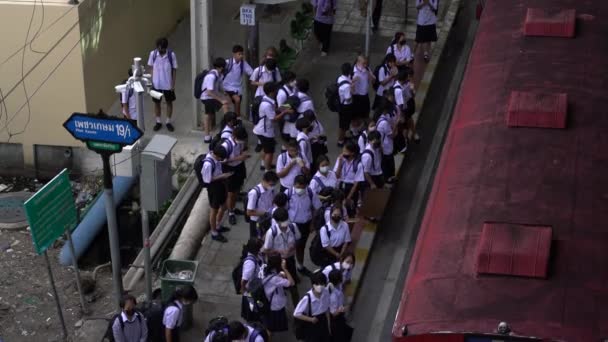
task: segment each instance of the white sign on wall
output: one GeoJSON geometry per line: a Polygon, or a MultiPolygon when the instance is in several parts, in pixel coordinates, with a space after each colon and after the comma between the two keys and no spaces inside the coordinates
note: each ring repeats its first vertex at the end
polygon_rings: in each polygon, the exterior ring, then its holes
{"type": "Polygon", "coordinates": [[[255,26],[255,20],[256,22],[255,14],[255,10],[256,6],[253,4],[245,4],[240,6],[240,23],[241,25],[250,26],[255,26]]]}

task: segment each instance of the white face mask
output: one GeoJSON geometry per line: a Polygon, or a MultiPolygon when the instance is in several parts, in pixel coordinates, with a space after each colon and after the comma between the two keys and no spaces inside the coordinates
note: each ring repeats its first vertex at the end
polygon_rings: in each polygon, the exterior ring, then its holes
{"type": "Polygon", "coordinates": [[[289,225],[289,221],[282,221],[284,222],[280,222],[279,224],[281,228],[287,228],[289,225]]]}
{"type": "Polygon", "coordinates": [[[297,195],[301,195],[304,194],[305,190],[306,189],[300,188],[294,188],[294,190],[297,195]]]}
{"type": "Polygon", "coordinates": [[[327,166],[321,166],[320,168],[319,166],[319,171],[323,174],[327,174],[329,170],[329,167],[327,166]]]}
{"type": "Polygon", "coordinates": [[[341,263],[341,268],[347,270],[349,270],[351,268],[351,264],[344,262],[341,263]]]}
{"type": "Polygon", "coordinates": [[[323,285],[313,285],[313,290],[317,293],[319,294],[323,292],[324,286],[323,285]]]}

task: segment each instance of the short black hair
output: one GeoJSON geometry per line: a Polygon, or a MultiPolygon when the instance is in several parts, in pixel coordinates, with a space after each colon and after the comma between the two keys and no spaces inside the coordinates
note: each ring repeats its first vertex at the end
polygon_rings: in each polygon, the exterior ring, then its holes
{"type": "Polygon", "coordinates": [[[247,130],[243,127],[241,126],[237,126],[239,127],[234,128],[233,133],[237,140],[247,140],[248,138],[248,134],[247,130]]]}
{"type": "Polygon", "coordinates": [[[296,79],[296,75],[294,72],[287,70],[283,75],[283,81],[286,83],[290,82],[296,79]]]}
{"type": "Polygon", "coordinates": [[[396,56],[392,53],[388,53],[385,57],[385,63],[394,62],[396,62],[396,56]]]}
{"type": "Polygon", "coordinates": [[[309,81],[306,79],[304,79],[300,78],[302,79],[297,79],[296,84],[298,91],[306,93],[309,91],[310,87],[309,81]]]}
{"type": "Polygon", "coordinates": [[[246,245],[246,251],[252,254],[257,255],[262,247],[262,241],[256,237],[251,237],[248,241],[246,245]]]}
{"type": "Polygon", "coordinates": [[[278,192],[273,199],[273,204],[274,204],[278,207],[285,207],[287,203],[288,199],[287,195],[285,193],[281,192],[278,192]]]}
{"type": "Polygon", "coordinates": [[[399,70],[397,74],[397,80],[402,81],[407,81],[409,77],[409,73],[408,70],[404,69],[400,70],[399,70]]]}
{"type": "Polygon", "coordinates": [[[158,38],[156,42],[156,47],[162,49],[167,49],[168,47],[168,39],[164,37],[160,37],[162,38],[158,38]]]}
{"type": "Polygon", "coordinates": [[[315,162],[317,166],[321,164],[322,162],[327,161],[328,163],[330,162],[329,158],[325,155],[319,155],[316,160],[315,162]]]}
{"type": "Polygon", "coordinates": [[[129,294],[126,294],[122,296],[119,301],[119,306],[122,310],[123,309],[128,301],[132,301],[134,305],[137,305],[137,301],[135,297],[134,296],[129,294]]]}
{"type": "Polygon", "coordinates": [[[192,285],[185,285],[185,286],[181,286],[176,288],[174,294],[174,298],[177,299],[183,299],[193,301],[193,302],[198,300],[198,296],[197,292],[192,285]]]}
{"type": "Polygon", "coordinates": [[[268,70],[272,71],[276,69],[277,65],[277,63],[275,59],[266,59],[264,63],[264,64],[268,70]]]}
{"type": "Polygon", "coordinates": [[[337,269],[332,269],[328,276],[329,282],[335,286],[337,286],[341,284],[343,280],[343,275],[341,270],[337,269]]]}
{"type": "Polygon", "coordinates": [[[273,93],[276,93],[277,89],[277,84],[274,82],[268,82],[263,85],[264,94],[269,95],[273,93]]]}
{"type": "Polygon", "coordinates": [[[244,52],[244,50],[243,46],[236,44],[238,45],[234,45],[232,49],[232,53],[244,52]]]}
{"type": "Polygon", "coordinates": [[[372,131],[368,133],[368,141],[379,140],[377,141],[381,140],[381,134],[377,131],[372,131]]]}
{"type": "Polygon", "coordinates": [[[227,156],[227,152],[225,148],[220,144],[218,144],[213,150],[213,154],[219,158],[221,160],[226,158],[227,156]]]}
{"type": "Polygon", "coordinates": [[[279,181],[279,178],[276,172],[274,171],[268,171],[263,174],[263,180],[267,182],[275,182],[275,183],[279,181]]]}
{"type": "Polygon", "coordinates": [[[223,58],[219,57],[215,59],[214,58],[213,67],[214,68],[225,68],[226,66],[226,60],[223,58]]]}
{"type": "Polygon", "coordinates": [[[230,322],[228,327],[229,335],[230,340],[239,340],[243,338],[246,334],[248,332],[246,328],[243,323],[239,322],[241,321],[234,321],[230,322]]]}
{"type": "Polygon", "coordinates": [[[353,68],[351,64],[347,62],[348,63],[343,63],[341,67],[341,74],[345,76],[348,76],[352,74],[353,70],[353,68]]]}
{"type": "Polygon", "coordinates": [[[237,120],[237,116],[235,112],[230,111],[225,113],[222,119],[222,123],[223,125],[227,125],[229,123],[237,120]]]}
{"type": "Polygon", "coordinates": [[[312,122],[314,122],[316,119],[316,115],[314,111],[309,109],[302,113],[302,116],[312,122]]]}
{"type": "Polygon", "coordinates": [[[295,126],[297,130],[302,131],[307,128],[311,126],[311,122],[307,119],[303,117],[296,119],[296,121],[295,126]]]}
{"type": "Polygon", "coordinates": [[[299,146],[296,139],[289,139],[291,140],[287,141],[286,146],[288,148],[294,148],[298,150],[299,150],[299,146]]]}
{"type": "Polygon", "coordinates": [[[272,218],[278,222],[280,222],[288,220],[289,218],[287,209],[283,208],[277,208],[274,212],[272,216],[272,218]]]}
{"type": "Polygon", "coordinates": [[[355,156],[355,157],[360,153],[360,149],[358,145],[354,140],[351,139],[346,141],[344,146],[348,151],[352,152],[355,156]]]}
{"type": "Polygon", "coordinates": [[[323,286],[327,285],[327,279],[325,275],[321,272],[315,272],[311,277],[312,286],[313,285],[323,285],[323,286]]]}
{"type": "Polygon", "coordinates": [[[307,186],[309,182],[308,181],[307,177],[301,174],[300,174],[296,176],[294,180],[294,185],[303,185],[307,186]]]}

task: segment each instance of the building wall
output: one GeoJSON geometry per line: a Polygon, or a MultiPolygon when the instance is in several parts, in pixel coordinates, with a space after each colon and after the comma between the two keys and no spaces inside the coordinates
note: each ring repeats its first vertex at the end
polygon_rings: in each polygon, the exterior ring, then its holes
{"type": "MultiPolygon", "coordinates": [[[[143,53],[153,48],[155,39],[172,31],[178,21],[187,14],[189,6],[188,0],[82,0],[78,6],[68,5],[66,0],[48,0],[35,2],[27,0],[0,1],[0,36],[3,44],[0,50],[0,143],[22,144],[25,169],[32,172],[35,161],[34,145],[83,147],[81,143],[71,137],[63,127],[63,122],[74,112],[96,112],[101,108],[108,109],[117,98],[112,87],[123,80],[134,56],[139,55],[145,59],[143,53]]],[[[3,152],[12,149],[0,149],[0,160],[3,152]]],[[[44,169],[44,164],[35,166],[44,169]]]]}

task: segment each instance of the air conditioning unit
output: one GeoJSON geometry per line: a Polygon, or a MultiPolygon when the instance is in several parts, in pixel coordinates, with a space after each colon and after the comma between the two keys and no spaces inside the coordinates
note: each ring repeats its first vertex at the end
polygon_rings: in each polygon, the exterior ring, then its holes
{"type": "Polygon", "coordinates": [[[121,153],[117,153],[112,155],[110,159],[112,170],[115,176],[136,177],[139,175],[140,157],[140,144],[138,140],[137,142],[132,145],[124,146],[121,153]]]}

